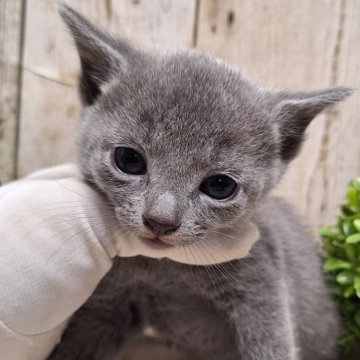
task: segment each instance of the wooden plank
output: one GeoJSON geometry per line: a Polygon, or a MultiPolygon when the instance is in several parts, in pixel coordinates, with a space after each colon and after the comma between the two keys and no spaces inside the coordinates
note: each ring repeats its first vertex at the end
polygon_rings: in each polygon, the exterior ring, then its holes
{"type": "MultiPolygon", "coordinates": [[[[23,73],[22,106],[20,130],[20,142],[18,168],[19,176],[38,168],[74,159],[74,140],[78,122],[79,104],[75,86],[78,69],[78,58],[71,39],[57,13],[57,1],[28,0],[26,20],[26,31],[23,73]]],[[[167,49],[191,46],[193,37],[193,24],[195,16],[195,0],[181,2],[174,0],[124,0],[120,1],[72,0],[66,2],[105,28],[127,36],[141,45],[151,46],[158,45],[162,49],[167,49]]]]}
{"type": "Polygon", "coordinates": [[[22,0],[0,0],[0,184],[15,178],[16,138],[18,101],[19,89],[19,74],[20,52],[21,32],[22,0]]]}
{"type": "Polygon", "coordinates": [[[327,223],[334,222],[334,210],[342,200],[346,185],[350,178],[360,176],[360,121],[359,114],[360,94],[358,90],[360,86],[360,2],[355,0],[342,1],[341,11],[339,17],[337,32],[337,40],[333,50],[331,69],[330,85],[346,84],[357,90],[346,103],[329,112],[326,118],[325,130],[320,151],[320,156],[318,160],[309,185],[309,189],[313,189],[314,193],[323,189],[324,193],[321,203],[317,204],[309,199],[309,214],[315,214],[320,211],[322,222],[327,223]],[[317,182],[320,178],[322,183],[317,182]]]}
{"type": "MultiPolygon", "coordinates": [[[[358,88],[360,84],[359,64],[360,60],[360,2],[355,0],[321,0],[317,1],[275,0],[270,2],[259,0],[250,1],[244,0],[202,0],[200,4],[198,38],[197,46],[229,61],[240,68],[261,83],[271,88],[312,89],[343,84],[358,88]]],[[[332,222],[337,211],[337,204],[341,201],[347,181],[352,177],[360,175],[360,123],[358,118],[360,93],[356,93],[346,103],[327,113],[318,117],[308,130],[308,138],[300,156],[293,164],[279,187],[278,191],[296,204],[301,211],[307,214],[313,225],[332,222]]]]}
{"type": "Polygon", "coordinates": [[[110,23],[110,29],[119,35],[124,36],[133,41],[141,46],[155,48],[161,50],[172,50],[182,48],[187,48],[193,46],[193,37],[195,20],[196,0],[176,1],[178,0],[133,0],[131,1],[124,1],[112,2],[112,17],[110,23]]]}

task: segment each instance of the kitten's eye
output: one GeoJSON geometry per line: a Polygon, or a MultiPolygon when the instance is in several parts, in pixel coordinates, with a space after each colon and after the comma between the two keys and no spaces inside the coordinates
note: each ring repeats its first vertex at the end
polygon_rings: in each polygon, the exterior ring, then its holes
{"type": "Polygon", "coordinates": [[[114,154],[115,162],[118,168],[125,173],[133,175],[143,175],[147,172],[146,162],[142,156],[136,150],[126,147],[117,147],[114,154]]]}
{"type": "Polygon", "coordinates": [[[237,185],[236,181],[230,177],[226,175],[216,175],[208,178],[203,181],[200,186],[200,191],[212,198],[219,200],[225,199],[231,196],[235,192],[237,185]]]}

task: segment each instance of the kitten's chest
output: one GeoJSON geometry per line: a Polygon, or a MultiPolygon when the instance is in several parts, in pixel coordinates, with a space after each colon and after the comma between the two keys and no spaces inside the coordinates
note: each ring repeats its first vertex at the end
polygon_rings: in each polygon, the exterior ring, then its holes
{"type": "Polygon", "coordinates": [[[234,278],[240,280],[239,274],[232,268],[227,269],[213,268],[206,266],[191,266],[178,263],[165,259],[151,259],[143,257],[125,258],[117,259],[112,270],[110,275],[119,286],[132,289],[136,288],[145,292],[164,293],[174,294],[179,298],[181,294],[188,297],[192,294],[200,294],[206,297],[211,297],[226,290],[234,285],[234,278]]]}
{"type": "Polygon", "coordinates": [[[121,258],[116,260],[109,276],[121,287],[127,287],[131,289],[137,289],[137,291],[150,292],[173,292],[181,289],[184,292],[191,292],[202,276],[194,269],[190,269],[185,265],[174,263],[165,259],[160,260],[141,257],[136,258],[121,258]]]}

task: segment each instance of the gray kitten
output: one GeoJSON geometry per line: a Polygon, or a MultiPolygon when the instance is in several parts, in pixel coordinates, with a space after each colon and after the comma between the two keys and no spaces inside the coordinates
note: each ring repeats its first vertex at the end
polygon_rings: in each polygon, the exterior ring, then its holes
{"type": "Polygon", "coordinates": [[[79,163],[85,179],[113,204],[119,228],[140,237],[154,249],[169,246],[181,246],[194,251],[199,239],[207,239],[210,233],[217,232],[220,240],[225,230],[239,227],[251,220],[256,223],[261,235],[247,257],[218,265],[202,266],[185,265],[165,259],[161,260],[143,257],[119,258],[88,301],[73,317],[60,343],[49,358],[53,360],[93,359],[102,360],[113,359],[127,337],[141,330],[146,323],[152,325],[164,340],[205,360],[332,360],[338,357],[336,342],[339,332],[339,319],[324,283],[320,264],[312,238],[289,206],[281,200],[267,196],[299,150],[305,130],[313,118],[327,107],[347,97],[351,91],[343,87],[307,92],[271,92],[246,79],[240,72],[213,58],[193,50],[160,56],[138,50],[123,40],[114,39],[100,31],[72,9],[62,5],[61,14],[73,34],[81,62],[80,93],[83,105],[79,163]]]}

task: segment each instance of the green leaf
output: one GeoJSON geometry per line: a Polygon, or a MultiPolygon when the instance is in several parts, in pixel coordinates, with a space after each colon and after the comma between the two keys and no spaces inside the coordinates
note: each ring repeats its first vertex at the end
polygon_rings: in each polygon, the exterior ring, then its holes
{"type": "Polygon", "coordinates": [[[335,233],[328,227],[320,227],[318,230],[318,234],[323,237],[332,239],[336,239],[340,236],[339,235],[335,233]]]}
{"type": "Polygon", "coordinates": [[[349,244],[356,244],[360,242],[360,233],[356,233],[356,234],[349,235],[346,239],[346,243],[349,244]]]}
{"type": "Polygon", "coordinates": [[[341,209],[344,215],[348,216],[346,217],[351,217],[357,214],[357,210],[352,207],[348,205],[343,205],[342,204],[341,209]]]}
{"type": "Polygon", "coordinates": [[[340,255],[340,250],[341,252],[343,248],[344,250],[344,243],[337,240],[335,240],[331,243],[337,248],[336,252],[337,251],[339,256],[342,257],[344,256],[342,255],[340,255]]]}
{"type": "Polygon", "coordinates": [[[356,245],[352,244],[345,244],[345,252],[347,257],[351,262],[355,262],[357,260],[357,256],[356,245]]]}
{"type": "Polygon", "coordinates": [[[341,228],[344,235],[349,236],[347,235],[351,235],[351,230],[349,225],[348,222],[344,221],[342,224],[342,228],[341,228]]]}
{"type": "Polygon", "coordinates": [[[360,219],[355,219],[353,222],[353,224],[357,231],[358,230],[360,233],[360,219]]]}
{"type": "MultiPolygon", "coordinates": [[[[332,241],[328,238],[323,238],[323,247],[326,251],[327,253],[332,255],[332,254],[336,253],[336,247],[332,245],[332,241]]],[[[355,246],[353,245],[347,245],[350,246],[355,246]]]]}
{"type": "Polygon", "coordinates": [[[324,270],[330,272],[329,277],[332,292],[335,296],[337,302],[342,316],[343,316],[345,333],[342,339],[345,348],[352,349],[354,341],[360,340],[360,177],[349,182],[346,192],[346,201],[342,206],[335,225],[323,227],[318,230],[322,238],[324,253],[328,256],[324,260],[324,270]]]}
{"type": "Polygon", "coordinates": [[[349,186],[347,189],[346,193],[346,197],[349,203],[350,204],[356,207],[359,205],[359,201],[358,190],[353,187],[349,186]]]}
{"type": "Polygon", "coordinates": [[[358,276],[355,276],[354,282],[354,286],[355,290],[360,290],[360,276],[356,275],[358,276]]]}
{"type": "Polygon", "coordinates": [[[355,276],[354,283],[354,288],[357,296],[360,300],[360,276],[356,275],[358,276],[355,276]]]}
{"type": "Polygon", "coordinates": [[[331,271],[341,269],[351,269],[351,265],[349,262],[336,258],[328,258],[324,264],[324,269],[327,271],[331,271]]]}
{"type": "Polygon", "coordinates": [[[355,290],[357,298],[359,298],[360,300],[360,288],[359,290],[355,290]]]}
{"type": "Polygon", "coordinates": [[[360,177],[357,178],[352,180],[351,185],[356,189],[360,191],[360,177]]]}
{"type": "Polygon", "coordinates": [[[348,286],[343,292],[343,296],[346,298],[350,298],[355,292],[355,290],[353,286],[351,285],[352,286],[348,286]]]}
{"type": "Polygon", "coordinates": [[[336,277],[336,281],[341,285],[348,285],[353,284],[355,276],[355,275],[352,271],[348,270],[343,270],[345,271],[341,271],[336,277]]]}

